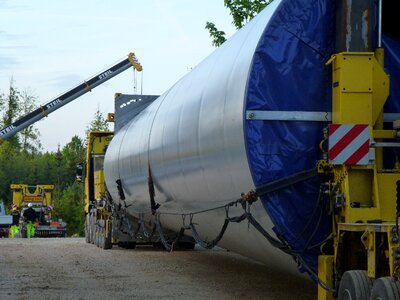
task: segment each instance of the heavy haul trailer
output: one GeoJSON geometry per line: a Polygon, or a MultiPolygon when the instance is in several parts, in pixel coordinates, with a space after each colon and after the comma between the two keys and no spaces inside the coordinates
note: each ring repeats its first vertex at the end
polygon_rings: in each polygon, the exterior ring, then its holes
{"type": "MultiPolygon", "coordinates": [[[[373,1],[289,0],[276,0],[188,74],[141,112],[115,134],[105,153],[104,172],[106,185],[115,210],[119,212],[121,219],[136,218],[162,234],[161,228],[193,236],[202,246],[211,247],[218,242],[223,247],[289,272],[294,270],[293,260],[300,271],[308,273],[319,286],[319,299],[396,299],[400,298],[398,279],[399,236],[396,223],[400,207],[396,190],[399,182],[398,151],[398,123],[400,108],[400,37],[392,13],[397,11],[397,1],[383,1],[383,35],[380,30],[380,2],[373,1]]],[[[174,240],[165,239],[166,244],[171,246],[174,240]]],[[[134,236],[135,229],[126,232],[134,236]]]]}
{"type": "MultiPolygon", "coordinates": [[[[108,146],[114,136],[114,132],[97,132],[93,131],[88,135],[87,157],[85,163],[78,165],[78,172],[77,176],[79,181],[83,181],[85,185],[84,191],[85,212],[86,216],[85,221],[85,232],[86,242],[95,244],[104,249],[111,249],[113,244],[117,244],[121,247],[130,248],[135,248],[137,244],[151,244],[158,247],[164,247],[161,241],[162,237],[156,232],[151,230],[151,226],[144,223],[144,219],[125,215],[125,206],[114,203],[107,191],[104,180],[104,171],[103,167],[105,154],[108,146]]],[[[116,133],[133,117],[137,115],[154,101],[159,96],[147,95],[133,95],[115,94],[115,113],[109,115],[109,121],[115,123],[114,129],[116,133]]],[[[187,249],[193,248],[195,244],[192,238],[182,236],[176,246],[187,249]]],[[[169,232],[169,234],[174,234],[174,232],[169,232]]]]}
{"type": "Polygon", "coordinates": [[[35,237],[66,237],[66,224],[61,221],[52,219],[53,208],[52,197],[52,193],[54,189],[54,185],[41,185],[31,186],[24,184],[11,184],[10,187],[13,193],[12,216],[13,214],[14,225],[19,225],[19,237],[26,237],[25,221],[19,219],[30,202],[36,214],[35,231],[35,237]]]}
{"type": "Polygon", "coordinates": [[[113,132],[90,132],[88,137],[87,152],[87,159],[85,164],[78,165],[78,172],[77,177],[78,181],[84,182],[85,188],[84,186],[85,218],[85,236],[86,242],[95,244],[105,249],[108,249],[112,247],[111,234],[112,211],[108,203],[104,200],[106,197],[106,190],[104,184],[104,174],[103,170],[104,156],[105,151],[113,136],[113,132]],[[99,240],[99,228],[104,231],[102,235],[102,241],[99,240]],[[102,226],[97,226],[97,223],[102,226]]]}

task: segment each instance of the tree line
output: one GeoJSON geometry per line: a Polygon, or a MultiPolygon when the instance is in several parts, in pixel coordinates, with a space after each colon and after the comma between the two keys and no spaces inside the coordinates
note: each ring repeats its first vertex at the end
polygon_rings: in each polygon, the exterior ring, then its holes
{"type": "MultiPolygon", "coordinates": [[[[23,183],[31,185],[44,184],[54,184],[53,203],[55,207],[56,218],[61,218],[68,224],[67,235],[77,234],[81,236],[84,234],[84,219],[83,184],[77,183],[75,179],[76,164],[85,161],[86,151],[86,139],[74,135],[69,143],[60,148],[56,152],[42,151],[42,146],[40,142],[40,133],[36,127],[31,125],[6,141],[0,146],[0,200],[4,201],[6,206],[10,207],[13,198],[10,189],[10,183],[23,183]]],[[[6,127],[22,116],[34,110],[37,105],[37,97],[29,90],[18,90],[12,78],[7,93],[0,93],[0,128],[6,127]]],[[[224,0],[224,4],[232,17],[234,25],[238,30],[274,0],[224,0]]],[[[207,22],[206,27],[212,39],[212,44],[217,47],[226,41],[225,33],[217,28],[213,22],[207,22]]],[[[85,134],[92,130],[108,130],[108,124],[98,109],[85,134]]]]}
{"type": "MultiPolygon", "coordinates": [[[[86,159],[86,140],[76,135],[72,137],[71,141],[54,152],[43,151],[40,141],[40,132],[33,124],[5,141],[0,146],[0,200],[9,208],[12,203],[12,193],[10,189],[10,184],[19,183],[31,185],[44,184],[53,184],[55,188],[53,195],[54,212],[53,217],[63,219],[67,224],[67,235],[79,234],[81,237],[84,233],[84,218],[83,185],[75,181],[76,165],[86,159]]],[[[15,81],[11,79],[8,91],[0,94],[0,128],[6,127],[21,117],[37,108],[37,97],[29,90],[21,90],[16,87],[15,81]]],[[[86,131],[95,130],[108,130],[108,124],[99,109],[86,131]]]]}

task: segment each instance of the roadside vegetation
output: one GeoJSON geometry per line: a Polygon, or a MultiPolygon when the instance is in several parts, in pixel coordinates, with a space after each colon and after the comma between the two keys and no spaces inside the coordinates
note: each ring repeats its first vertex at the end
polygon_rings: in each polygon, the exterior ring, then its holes
{"type": "MultiPolygon", "coordinates": [[[[40,141],[40,132],[33,124],[0,145],[0,200],[4,201],[6,207],[10,208],[12,201],[12,195],[10,188],[10,183],[21,183],[30,185],[45,184],[52,184],[56,186],[53,195],[53,202],[55,209],[55,217],[62,219],[68,224],[67,231],[68,236],[75,234],[84,235],[83,184],[75,181],[76,165],[85,160],[86,152],[86,138],[77,136],[72,137],[71,141],[54,152],[43,151],[40,141]]],[[[37,107],[37,98],[31,91],[18,89],[12,78],[7,93],[0,93],[0,129],[5,127],[37,107]]],[[[108,125],[100,111],[98,110],[86,131],[107,129],[108,125]]]]}
{"type": "MultiPolygon", "coordinates": [[[[40,139],[40,131],[33,125],[23,130],[0,145],[0,200],[4,201],[6,207],[10,208],[12,201],[12,195],[10,189],[10,183],[22,183],[31,185],[44,184],[54,184],[53,202],[55,209],[55,217],[63,219],[68,224],[67,231],[68,236],[75,234],[84,235],[83,184],[76,182],[75,177],[76,165],[85,160],[86,150],[86,137],[73,136],[71,141],[54,152],[43,151],[40,139]]],[[[0,128],[4,128],[23,116],[37,108],[37,97],[31,90],[21,90],[16,87],[15,81],[11,79],[8,91],[0,94],[0,128]]],[[[224,0],[224,6],[229,9],[229,13],[232,17],[234,25],[238,30],[274,0],[224,0]]],[[[212,40],[212,44],[217,47],[226,41],[225,33],[217,28],[215,24],[207,21],[206,26],[212,40]]],[[[92,130],[108,130],[108,124],[98,109],[86,131],[86,135],[92,130]]]]}
{"type": "MultiPolygon", "coordinates": [[[[260,12],[268,5],[274,1],[272,0],[224,0],[224,6],[228,9],[230,14],[232,17],[232,23],[236,29],[240,29],[245,25],[260,12]]],[[[226,40],[226,35],[224,31],[218,29],[214,22],[207,21],[206,24],[205,29],[207,29],[212,39],[212,46],[218,47],[222,45],[226,40]]]]}

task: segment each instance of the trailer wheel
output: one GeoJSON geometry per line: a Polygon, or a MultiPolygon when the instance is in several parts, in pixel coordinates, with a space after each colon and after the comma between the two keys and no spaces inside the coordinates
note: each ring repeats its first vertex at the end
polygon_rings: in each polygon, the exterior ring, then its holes
{"type": "Polygon", "coordinates": [[[107,249],[106,246],[106,239],[105,235],[106,231],[105,225],[106,227],[106,221],[104,220],[99,220],[99,232],[98,230],[99,236],[99,247],[103,249],[107,249]]]}
{"type": "Polygon", "coordinates": [[[157,248],[165,250],[165,248],[163,244],[161,243],[163,242],[153,242],[152,245],[154,248],[157,248]]]}
{"type": "Polygon", "coordinates": [[[124,241],[126,242],[118,242],[118,246],[126,249],[135,249],[136,247],[136,242],[130,242],[124,241]]]}
{"type": "Polygon", "coordinates": [[[369,299],[370,294],[371,290],[372,282],[368,277],[366,271],[362,270],[352,270],[350,271],[346,271],[343,275],[340,282],[339,288],[338,299],[341,300],[360,300],[369,299]]]}
{"type": "Polygon", "coordinates": [[[381,277],[383,278],[376,279],[373,284],[370,300],[400,300],[400,284],[398,281],[394,281],[389,277],[381,277]]]}
{"type": "Polygon", "coordinates": [[[95,221],[93,216],[91,214],[90,219],[90,243],[95,244],[95,221]]]}
{"type": "Polygon", "coordinates": [[[85,220],[85,239],[86,243],[90,243],[90,227],[89,214],[87,214],[85,220]]]}
{"type": "Polygon", "coordinates": [[[111,226],[109,225],[111,221],[109,219],[108,221],[104,221],[104,225],[103,234],[104,234],[103,241],[104,239],[103,249],[111,249],[112,247],[112,240],[111,235],[112,237],[111,230],[111,226]],[[106,236],[106,231],[107,231],[107,235],[106,236]],[[108,230],[106,230],[107,228],[108,230]]]}
{"type": "Polygon", "coordinates": [[[93,244],[93,228],[92,217],[89,213],[89,221],[88,225],[89,233],[89,243],[93,244]]]}
{"type": "Polygon", "coordinates": [[[179,248],[182,249],[189,250],[193,250],[195,247],[195,243],[193,242],[179,242],[178,245],[179,248]]]}
{"type": "Polygon", "coordinates": [[[96,219],[95,224],[95,244],[98,248],[100,244],[100,235],[98,222],[96,219]]]}
{"type": "Polygon", "coordinates": [[[124,248],[129,249],[135,249],[136,247],[136,242],[125,242],[124,248]]]}
{"type": "Polygon", "coordinates": [[[97,236],[97,245],[98,247],[102,248],[102,242],[103,228],[102,224],[103,220],[98,220],[97,223],[97,232],[96,230],[97,236]]]}

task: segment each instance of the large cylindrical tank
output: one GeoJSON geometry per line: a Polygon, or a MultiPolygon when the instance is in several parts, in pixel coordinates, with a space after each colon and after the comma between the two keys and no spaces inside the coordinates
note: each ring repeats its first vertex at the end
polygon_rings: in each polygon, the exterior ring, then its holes
{"type": "MultiPolygon", "coordinates": [[[[112,197],[118,201],[119,197],[116,181],[120,178],[128,213],[133,215],[144,214],[151,218],[151,212],[148,176],[154,182],[155,200],[160,206],[157,210],[163,226],[178,231],[185,221],[180,214],[188,214],[224,205],[239,198],[241,194],[268,183],[314,167],[321,154],[319,144],[323,137],[322,129],[329,121],[322,112],[331,112],[331,69],[324,65],[334,51],[335,9],[333,0],[275,0],[255,18],[118,132],[109,146],[105,160],[106,183],[112,197]]],[[[326,205],[319,196],[320,179],[312,178],[268,194],[251,205],[251,212],[263,227],[302,253],[303,263],[316,270],[319,243],[328,237],[330,231],[326,205]]],[[[247,222],[231,224],[220,242],[221,246],[274,266],[289,270],[294,269],[290,257],[275,248],[247,222]]],[[[225,208],[193,215],[200,234],[204,239],[213,239],[218,234],[226,215],[225,208]]],[[[229,209],[230,216],[239,215],[243,210],[239,207],[229,209]]],[[[400,111],[393,100],[389,99],[390,112],[400,111]]],[[[389,54],[392,65],[398,62],[395,55],[389,54]]],[[[392,93],[399,95],[398,88],[392,88],[392,93]]],[[[399,45],[391,41],[393,50],[399,45]]]]}

